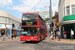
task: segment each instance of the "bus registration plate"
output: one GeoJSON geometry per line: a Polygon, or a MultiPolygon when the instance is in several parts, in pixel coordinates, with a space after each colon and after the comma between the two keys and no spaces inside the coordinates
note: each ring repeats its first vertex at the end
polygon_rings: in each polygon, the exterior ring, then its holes
{"type": "Polygon", "coordinates": [[[26,41],[30,41],[28,38],[26,41]]]}

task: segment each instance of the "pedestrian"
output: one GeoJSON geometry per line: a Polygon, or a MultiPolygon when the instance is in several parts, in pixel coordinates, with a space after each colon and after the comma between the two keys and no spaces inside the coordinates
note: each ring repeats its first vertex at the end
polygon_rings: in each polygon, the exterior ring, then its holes
{"type": "Polygon", "coordinates": [[[71,39],[73,39],[74,32],[71,28],[71,39]]]}
{"type": "Polygon", "coordinates": [[[3,41],[5,41],[6,40],[5,35],[4,33],[3,35],[3,41]]]}
{"type": "Polygon", "coordinates": [[[13,39],[13,33],[11,33],[12,41],[13,39]]]}
{"type": "Polygon", "coordinates": [[[7,34],[7,35],[9,39],[9,34],[7,34]]]}
{"type": "Polygon", "coordinates": [[[55,31],[55,40],[57,35],[56,33],[56,29],[55,31]]]}
{"type": "Polygon", "coordinates": [[[53,31],[51,29],[50,33],[53,34],[53,31]]]}
{"type": "Polygon", "coordinates": [[[51,29],[50,34],[50,40],[53,40],[53,31],[51,29]]]}
{"type": "Polygon", "coordinates": [[[16,40],[16,31],[14,34],[16,40]]]}
{"type": "Polygon", "coordinates": [[[50,35],[50,40],[53,40],[53,34],[50,35]]]}
{"type": "Polygon", "coordinates": [[[54,30],[53,37],[53,41],[55,37],[55,32],[54,30]]]}
{"type": "Polygon", "coordinates": [[[58,31],[58,38],[59,40],[57,41],[60,41],[60,31],[58,31]]]}

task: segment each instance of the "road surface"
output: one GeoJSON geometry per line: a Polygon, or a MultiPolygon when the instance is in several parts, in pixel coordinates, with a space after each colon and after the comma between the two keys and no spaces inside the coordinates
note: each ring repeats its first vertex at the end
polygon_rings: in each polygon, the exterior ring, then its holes
{"type": "Polygon", "coordinates": [[[12,41],[0,42],[0,50],[75,50],[75,44],[69,44],[61,43],[51,42],[44,40],[38,43],[36,42],[24,42],[16,41],[12,41]]]}

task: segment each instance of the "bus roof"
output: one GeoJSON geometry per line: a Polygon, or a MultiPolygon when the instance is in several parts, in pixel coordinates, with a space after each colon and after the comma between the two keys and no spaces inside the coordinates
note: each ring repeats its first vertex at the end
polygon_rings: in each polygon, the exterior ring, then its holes
{"type": "Polygon", "coordinates": [[[25,14],[37,14],[40,15],[38,13],[22,13],[25,14]]]}

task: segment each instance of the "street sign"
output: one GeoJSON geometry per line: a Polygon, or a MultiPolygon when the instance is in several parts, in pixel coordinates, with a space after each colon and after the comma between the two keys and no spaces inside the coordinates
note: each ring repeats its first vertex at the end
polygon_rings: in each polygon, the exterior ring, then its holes
{"type": "Polygon", "coordinates": [[[59,25],[59,22],[57,22],[57,25],[59,25]]]}

